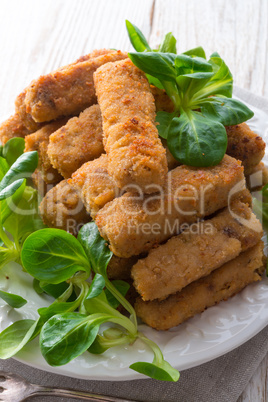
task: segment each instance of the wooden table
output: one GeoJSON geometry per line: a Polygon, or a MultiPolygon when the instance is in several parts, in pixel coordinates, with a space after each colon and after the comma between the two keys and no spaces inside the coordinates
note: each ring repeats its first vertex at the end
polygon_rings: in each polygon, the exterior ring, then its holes
{"type": "MultiPolygon", "coordinates": [[[[1,90],[0,107],[2,117],[11,114],[14,109],[13,103],[16,96],[32,79],[70,62],[96,48],[108,47],[130,50],[131,46],[126,33],[124,20],[128,19],[139,27],[149,40],[152,46],[157,45],[165,33],[172,31],[178,42],[177,47],[180,52],[201,44],[206,50],[208,55],[217,50],[230,68],[234,76],[234,83],[259,95],[268,97],[268,4],[267,0],[112,0],[1,0],[0,47],[1,60],[0,69],[0,86],[1,90]]],[[[267,402],[268,381],[267,377],[268,357],[265,358],[240,398],[238,402],[267,402]]]]}

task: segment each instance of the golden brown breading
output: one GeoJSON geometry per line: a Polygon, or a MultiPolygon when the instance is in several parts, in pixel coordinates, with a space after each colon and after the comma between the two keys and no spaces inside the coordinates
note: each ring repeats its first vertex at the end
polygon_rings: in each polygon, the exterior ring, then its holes
{"type": "Polygon", "coordinates": [[[245,170],[245,175],[250,175],[254,167],[258,165],[263,157],[265,152],[265,143],[261,137],[252,131],[246,123],[243,123],[238,125],[226,127],[228,139],[227,153],[237,159],[241,160],[245,170]]]}
{"type": "Polygon", "coordinates": [[[212,219],[200,222],[189,227],[185,232],[173,237],[165,244],[151,250],[146,258],[138,260],[132,269],[132,277],[134,281],[134,286],[144,300],[164,299],[169,295],[173,293],[178,292],[190,283],[202,277],[207,275],[227,262],[238,256],[240,252],[252,247],[260,241],[263,233],[261,224],[254,215],[249,207],[239,201],[235,201],[231,208],[231,211],[227,208],[212,219]]]}
{"type": "Polygon", "coordinates": [[[264,163],[260,162],[258,165],[253,168],[252,169],[250,175],[246,176],[246,181],[248,189],[252,192],[253,191],[257,191],[261,190],[262,187],[268,183],[268,170],[264,163]]]}
{"type": "Polygon", "coordinates": [[[140,298],[136,300],[135,308],[137,315],[148,325],[159,330],[166,330],[182,323],[195,315],[216,304],[233,296],[239,292],[250,283],[261,280],[261,276],[264,270],[263,242],[259,242],[256,246],[242,253],[237,257],[214,271],[209,275],[196,281],[185,287],[182,291],[170,296],[166,299],[162,301],[155,300],[146,302],[140,298]]]}
{"type": "Polygon", "coordinates": [[[161,111],[163,111],[171,113],[174,111],[174,105],[172,101],[165,91],[156,87],[152,85],[150,85],[150,88],[155,100],[156,112],[161,111]]]}
{"type": "Polygon", "coordinates": [[[26,88],[23,92],[18,95],[15,101],[15,108],[16,112],[20,117],[24,125],[28,128],[30,134],[38,130],[43,126],[44,126],[44,123],[36,123],[28,112],[27,114],[25,101],[26,93],[26,88]]]}
{"type": "Polygon", "coordinates": [[[79,113],[96,102],[96,98],[93,80],[93,74],[96,69],[107,62],[112,62],[126,58],[128,54],[118,51],[114,51],[107,54],[103,54],[97,57],[91,58],[85,61],[71,64],[46,75],[40,77],[32,82],[26,89],[26,96],[25,100],[26,108],[26,112],[29,113],[36,122],[43,122],[53,120],[63,116],[75,115],[79,113]]]}
{"type": "MultiPolygon", "coordinates": [[[[62,176],[58,172],[57,170],[53,168],[50,162],[49,158],[47,154],[47,149],[49,142],[49,136],[63,125],[66,124],[67,119],[63,119],[46,125],[34,133],[29,135],[25,137],[25,152],[34,151],[38,151],[39,159],[38,166],[37,170],[41,172],[41,176],[45,183],[50,184],[55,184],[62,180],[62,176]]],[[[36,181],[40,176],[38,173],[33,176],[36,184],[36,181]]],[[[41,183],[36,187],[43,186],[41,183]]]]}
{"type": "Polygon", "coordinates": [[[67,180],[63,180],[50,190],[43,199],[40,205],[40,213],[45,224],[50,227],[62,229],[68,231],[76,236],[82,225],[90,221],[90,217],[87,213],[80,198],[74,189],[68,184],[67,180]]]}
{"type": "MultiPolygon", "coordinates": [[[[34,132],[41,128],[45,123],[38,123],[34,121],[30,113],[27,113],[25,100],[27,88],[24,91],[18,95],[15,101],[15,108],[16,112],[20,117],[25,126],[31,131],[29,132],[34,132]]],[[[111,52],[111,50],[109,49],[97,49],[92,52],[92,53],[82,56],[73,63],[72,63],[67,66],[62,67],[57,70],[63,70],[67,68],[69,66],[89,60],[91,58],[99,57],[100,56],[111,52]]]]}
{"type": "Polygon", "coordinates": [[[102,119],[99,106],[97,105],[93,105],[81,113],[78,117],[74,117],[69,120],[66,125],[62,127],[50,135],[48,148],[47,152],[53,167],[58,170],[61,175],[66,179],[71,177],[72,173],[82,166],[85,162],[93,160],[99,157],[104,151],[102,139],[102,119]]]}
{"type": "Polygon", "coordinates": [[[25,126],[20,117],[16,112],[15,114],[8,118],[7,120],[0,124],[0,140],[3,145],[10,139],[16,137],[21,137],[23,138],[31,132],[25,126]]]}
{"type": "Polygon", "coordinates": [[[184,165],[178,167],[168,173],[168,178],[162,194],[156,194],[143,198],[129,192],[107,204],[99,211],[96,217],[96,222],[102,237],[109,241],[111,250],[118,256],[127,258],[133,255],[137,255],[148,250],[178,233],[182,224],[195,222],[199,219],[227,206],[232,191],[235,198],[245,187],[245,181],[242,167],[240,162],[229,156],[225,155],[221,163],[214,167],[204,168],[189,167],[184,165]]]}
{"type": "Polygon", "coordinates": [[[151,184],[163,185],[166,178],[167,166],[165,151],[159,138],[157,129],[154,123],[155,119],[155,103],[146,76],[128,59],[112,63],[108,63],[97,70],[94,75],[94,82],[103,120],[104,146],[109,158],[108,165],[108,171],[120,189],[128,185],[137,186],[145,193],[152,193],[151,184]]]}
{"type": "Polygon", "coordinates": [[[85,164],[72,175],[72,179],[68,181],[77,191],[81,198],[87,210],[93,218],[94,218],[99,210],[107,203],[113,200],[119,193],[119,189],[116,187],[114,182],[108,173],[108,159],[106,154],[102,154],[99,158],[85,164]]]}
{"type": "Polygon", "coordinates": [[[137,262],[137,258],[139,258],[135,256],[130,258],[121,258],[114,255],[113,255],[107,267],[107,274],[110,279],[123,280],[125,280],[130,281],[131,279],[130,275],[132,266],[137,262]]]}
{"type": "Polygon", "coordinates": [[[167,142],[165,139],[161,138],[161,141],[166,151],[166,156],[167,160],[168,168],[169,171],[175,169],[176,167],[181,165],[181,163],[173,157],[173,156],[170,151],[168,147],[167,142]]]}

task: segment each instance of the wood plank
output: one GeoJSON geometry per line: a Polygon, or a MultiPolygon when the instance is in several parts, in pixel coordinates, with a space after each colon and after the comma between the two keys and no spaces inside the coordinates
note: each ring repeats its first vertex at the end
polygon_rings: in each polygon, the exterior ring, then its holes
{"type": "Polygon", "coordinates": [[[0,42],[0,50],[2,57],[2,62],[0,66],[0,80],[1,96],[0,101],[1,117],[12,113],[14,108],[13,103],[17,94],[35,78],[72,61],[96,48],[118,48],[130,51],[131,47],[125,26],[125,19],[129,19],[140,27],[147,37],[150,32],[151,12],[154,0],[125,0],[123,4],[121,0],[42,0],[26,0],[22,1],[10,0],[1,0],[0,38],[6,38],[0,42]]]}
{"type": "Polygon", "coordinates": [[[268,97],[268,44],[267,40],[268,34],[268,0],[245,0],[241,1],[225,0],[204,0],[200,1],[190,0],[175,1],[171,0],[156,0],[154,10],[153,26],[149,42],[153,45],[159,44],[164,34],[171,31],[178,40],[178,48],[180,52],[200,45],[204,47],[208,55],[215,51],[218,51],[232,71],[236,85],[250,90],[256,94],[268,97]]]}

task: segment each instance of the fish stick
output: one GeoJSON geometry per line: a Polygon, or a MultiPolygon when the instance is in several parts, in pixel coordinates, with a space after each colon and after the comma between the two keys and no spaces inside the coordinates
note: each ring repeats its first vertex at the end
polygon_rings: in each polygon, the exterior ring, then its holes
{"type": "Polygon", "coordinates": [[[113,63],[108,63],[97,70],[94,75],[94,81],[97,95],[103,119],[104,147],[108,155],[108,172],[113,178],[117,186],[122,189],[130,184],[146,193],[150,193],[152,183],[162,186],[166,180],[167,168],[166,154],[159,137],[155,122],[155,103],[146,76],[127,58],[126,60],[113,63]]]}
{"type": "Polygon", "coordinates": [[[164,90],[158,88],[152,85],[150,85],[150,88],[155,100],[156,112],[160,111],[164,111],[170,113],[172,113],[174,110],[174,105],[171,99],[164,90]]]}
{"type": "Polygon", "coordinates": [[[227,262],[237,257],[240,253],[257,244],[261,239],[263,233],[261,224],[252,212],[248,205],[242,203],[237,199],[231,207],[231,211],[227,208],[212,219],[194,224],[194,227],[190,226],[189,229],[177,236],[172,237],[167,243],[151,250],[146,258],[140,260],[132,267],[132,276],[136,290],[138,291],[144,300],[164,299],[169,295],[180,291],[192,282],[202,277],[207,275],[227,262]]]}
{"type": "Polygon", "coordinates": [[[246,176],[246,179],[247,187],[251,192],[254,191],[258,191],[262,189],[262,187],[268,183],[268,170],[264,163],[261,161],[258,165],[252,168],[250,175],[246,176]]]}
{"type": "MultiPolygon", "coordinates": [[[[40,129],[44,124],[45,123],[38,123],[34,121],[30,113],[27,113],[25,100],[27,88],[24,91],[18,95],[15,101],[15,108],[16,112],[20,117],[26,128],[27,127],[28,128],[30,132],[34,132],[40,129]]],[[[67,66],[62,67],[58,70],[63,70],[67,68],[67,67],[78,63],[89,60],[91,58],[99,57],[99,56],[110,53],[112,51],[109,49],[97,49],[92,52],[92,53],[82,56],[77,60],[73,63],[72,63],[67,66]]]]}
{"type": "Polygon", "coordinates": [[[226,127],[226,130],[228,138],[228,142],[227,149],[226,153],[235,158],[241,160],[245,171],[245,175],[249,175],[253,171],[254,167],[258,165],[263,157],[265,153],[265,143],[261,137],[252,131],[246,123],[243,123],[238,125],[226,127]]]}
{"type": "Polygon", "coordinates": [[[82,200],[87,210],[90,214],[93,219],[99,210],[107,203],[113,200],[118,195],[120,190],[117,188],[113,180],[108,173],[108,158],[106,154],[102,154],[99,158],[85,164],[73,174],[71,179],[69,181],[70,185],[76,189],[82,200]]]}
{"type": "Polygon", "coordinates": [[[132,267],[137,261],[138,257],[135,256],[130,258],[120,258],[114,255],[113,255],[107,267],[107,274],[110,279],[131,281],[131,275],[130,277],[132,267]]]}
{"type": "Polygon", "coordinates": [[[0,124],[0,140],[3,146],[10,139],[16,137],[20,137],[24,138],[27,135],[31,133],[31,131],[26,128],[20,117],[16,112],[15,114],[8,118],[7,120],[0,124]]]}
{"type": "Polygon", "coordinates": [[[44,123],[38,123],[34,121],[29,112],[27,114],[25,101],[26,95],[26,90],[23,91],[23,92],[18,95],[15,101],[15,110],[16,112],[20,117],[23,123],[30,133],[32,133],[38,130],[43,126],[44,126],[44,123]]]}
{"type": "Polygon", "coordinates": [[[68,184],[67,180],[62,180],[45,195],[39,207],[41,216],[45,224],[50,227],[62,229],[67,231],[77,236],[79,230],[83,224],[90,221],[90,217],[86,211],[82,202],[75,190],[68,184]]]}
{"type": "Polygon", "coordinates": [[[44,75],[33,81],[26,89],[25,106],[26,104],[26,112],[30,114],[34,121],[39,123],[54,120],[64,116],[76,115],[88,107],[96,103],[96,99],[95,90],[93,82],[93,73],[102,65],[108,62],[112,62],[126,58],[127,54],[120,51],[114,51],[77,63],[72,64],[46,75],[44,75]]]}
{"type": "Polygon", "coordinates": [[[144,302],[140,297],[135,304],[135,309],[138,316],[148,325],[158,330],[167,330],[182,323],[195,315],[216,304],[233,296],[239,292],[249,284],[253,282],[261,280],[261,276],[264,271],[264,266],[265,260],[263,252],[263,243],[261,240],[258,244],[244,252],[234,259],[228,262],[214,271],[209,275],[190,284],[181,291],[168,297],[167,299],[160,301],[156,300],[144,302]]]}
{"type": "Polygon", "coordinates": [[[84,111],[77,117],[71,118],[66,124],[49,136],[49,143],[47,151],[52,165],[65,179],[70,178],[73,172],[80,168],[85,162],[93,160],[99,157],[104,151],[102,139],[102,119],[99,106],[97,105],[93,105],[84,111]]]}
{"type": "MultiPolygon", "coordinates": [[[[66,124],[67,119],[63,119],[46,125],[34,133],[30,134],[25,137],[25,152],[34,151],[38,151],[39,159],[38,163],[37,172],[32,176],[36,180],[43,180],[47,184],[56,184],[62,180],[62,177],[57,170],[53,168],[50,162],[49,158],[47,154],[47,149],[49,142],[49,136],[63,125],[66,124]],[[40,174],[37,173],[40,172],[40,174]]],[[[42,183],[35,183],[38,187],[42,188],[42,183]]]]}
{"type": "Polygon", "coordinates": [[[184,166],[180,166],[169,172],[165,187],[160,194],[148,195],[144,197],[129,192],[105,205],[96,215],[96,223],[103,238],[109,241],[111,250],[118,256],[125,258],[145,252],[179,232],[182,224],[195,222],[199,219],[209,215],[222,208],[226,207],[232,194],[237,197],[239,193],[245,189],[245,180],[241,163],[230,156],[225,155],[221,163],[216,166],[207,168],[200,168],[184,166]]]}

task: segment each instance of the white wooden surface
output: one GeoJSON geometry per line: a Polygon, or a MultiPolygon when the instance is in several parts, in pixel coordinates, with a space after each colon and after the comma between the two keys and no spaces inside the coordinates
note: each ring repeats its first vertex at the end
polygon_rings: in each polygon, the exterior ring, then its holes
{"type": "MultiPolygon", "coordinates": [[[[131,49],[124,25],[125,18],[140,27],[152,45],[158,44],[163,34],[172,31],[178,41],[178,50],[182,51],[201,44],[209,54],[217,50],[225,60],[233,73],[235,84],[250,90],[256,94],[268,97],[268,0],[108,0],[0,0],[0,53],[1,57],[0,70],[0,117],[13,113],[13,103],[16,96],[31,80],[39,75],[72,61],[95,48],[110,47],[125,50],[131,49]]],[[[268,357],[266,357],[241,396],[238,402],[267,402],[268,381],[267,377],[268,357]]]]}

